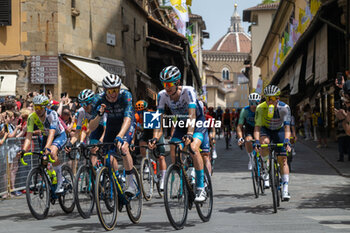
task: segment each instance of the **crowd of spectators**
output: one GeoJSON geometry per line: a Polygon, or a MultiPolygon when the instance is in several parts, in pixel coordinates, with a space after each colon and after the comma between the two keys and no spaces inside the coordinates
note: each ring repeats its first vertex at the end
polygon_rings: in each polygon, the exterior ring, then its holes
{"type": "MultiPolygon", "coordinates": [[[[19,159],[16,153],[21,149],[19,143],[11,138],[22,138],[26,136],[26,128],[28,116],[34,111],[32,100],[34,96],[41,94],[47,95],[50,100],[50,108],[56,110],[60,117],[60,121],[65,128],[67,135],[70,137],[74,130],[75,112],[79,107],[78,100],[70,98],[67,93],[62,93],[60,100],[54,100],[50,90],[46,94],[43,92],[30,92],[23,98],[21,95],[18,99],[14,96],[0,97],[0,151],[6,162],[6,155],[7,157],[7,166],[10,172],[6,173],[5,171],[3,177],[5,185],[10,180],[10,185],[11,195],[16,196],[22,195],[21,191],[13,191],[15,188],[16,175],[19,167],[19,159]],[[7,177],[7,173],[10,177],[7,177]]],[[[42,131],[36,130],[34,133],[35,136],[40,136],[42,131]]],[[[7,198],[9,194],[5,194],[1,198],[7,198]]]]}

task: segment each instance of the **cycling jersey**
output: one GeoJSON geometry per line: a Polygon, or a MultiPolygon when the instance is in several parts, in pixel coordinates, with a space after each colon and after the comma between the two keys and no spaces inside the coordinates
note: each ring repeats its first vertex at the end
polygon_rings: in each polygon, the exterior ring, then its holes
{"type": "Polygon", "coordinates": [[[223,115],[223,124],[226,125],[231,125],[231,121],[232,117],[230,113],[226,113],[226,111],[223,115]]]}
{"type": "Polygon", "coordinates": [[[199,120],[204,121],[204,117],[203,108],[200,108],[194,88],[189,86],[182,86],[182,88],[179,100],[175,102],[175,101],[171,100],[169,95],[167,94],[165,90],[160,91],[158,94],[158,106],[157,108],[160,113],[164,113],[165,104],[166,105],[170,108],[172,114],[176,115],[178,118],[178,120],[186,120],[189,113],[188,109],[196,109],[196,118],[197,122],[199,120]]]}
{"type": "Polygon", "coordinates": [[[55,133],[54,135],[55,137],[65,132],[64,128],[59,120],[59,118],[57,112],[46,108],[46,117],[43,123],[41,121],[35,111],[29,115],[27,122],[27,132],[31,132],[30,133],[34,131],[34,125],[36,125],[45,137],[49,135],[49,130],[55,129],[55,133]]]}
{"type": "MultiPolygon", "coordinates": [[[[87,130],[88,123],[93,117],[91,114],[87,113],[83,107],[79,108],[75,115],[76,117],[76,129],[81,130],[87,130]]],[[[107,118],[107,114],[105,113],[101,118],[99,122],[99,125],[106,126],[107,118]]]]}
{"type": "Polygon", "coordinates": [[[96,96],[93,103],[91,114],[94,119],[98,113],[98,109],[102,104],[106,104],[105,113],[107,114],[106,131],[104,139],[104,142],[113,142],[118,133],[119,133],[123,123],[124,117],[129,117],[131,120],[131,124],[128,130],[122,139],[130,144],[135,130],[136,122],[135,124],[134,111],[132,105],[132,96],[130,92],[126,90],[121,89],[116,102],[112,103],[108,101],[106,97],[106,93],[102,93],[96,96]]]}
{"type": "Polygon", "coordinates": [[[243,124],[248,124],[253,127],[255,126],[255,112],[251,111],[249,104],[248,106],[244,107],[241,112],[239,118],[238,124],[245,125],[243,124]]]}
{"type": "Polygon", "coordinates": [[[277,130],[281,128],[286,125],[290,125],[291,118],[291,114],[290,109],[288,105],[281,101],[278,101],[277,105],[274,109],[274,114],[271,120],[268,117],[268,106],[266,102],[264,102],[258,105],[255,114],[255,125],[258,126],[262,126],[267,128],[268,129],[273,130],[277,130]]]}

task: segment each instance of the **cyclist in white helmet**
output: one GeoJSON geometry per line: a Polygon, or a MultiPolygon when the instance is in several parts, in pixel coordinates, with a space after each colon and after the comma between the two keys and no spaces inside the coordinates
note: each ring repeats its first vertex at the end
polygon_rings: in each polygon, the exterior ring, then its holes
{"type": "MultiPolygon", "coordinates": [[[[177,120],[186,122],[187,119],[198,121],[205,121],[205,117],[201,108],[200,108],[194,88],[190,86],[180,86],[181,72],[176,66],[167,66],[160,72],[160,80],[165,90],[159,91],[157,100],[158,104],[157,109],[161,114],[161,119],[162,119],[165,107],[166,104],[170,109],[173,115],[177,116],[177,120]]],[[[178,126],[175,129],[171,141],[183,141],[182,147],[189,144],[194,153],[191,155],[193,159],[196,175],[196,193],[195,202],[202,202],[206,200],[206,194],[204,184],[204,167],[200,152],[200,147],[204,139],[204,135],[207,134],[207,129],[203,127],[194,127],[190,125],[188,128],[184,127],[182,128],[178,126]]],[[[160,129],[154,129],[153,138],[149,144],[151,150],[155,147],[156,142],[158,142],[162,134],[162,124],[160,129]]],[[[175,161],[175,146],[171,144],[170,151],[173,164],[175,161]]]]}
{"type": "MultiPolygon", "coordinates": [[[[279,100],[280,90],[277,86],[269,85],[264,90],[264,96],[266,97],[266,101],[262,103],[257,107],[255,115],[255,125],[254,134],[255,142],[254,146],[257,148],[260,148],[260,141],[264,144],[269,144],[271,140],[275,143],[284,143],[287,148],[281,147],[276,148],[277,158],[279,164],[281,169],[283,187],[282,194],[282,200],[289,201],[290,195],[288,191],[289,177],[289,169],[287,161],[286,150],[291,153],[290,138],[291,134],[290,127],[291,117],[291,113],[290,109],[288,105],[279,100]],[[269,116],[268,112],[269,110],[269,106],[273,107],[273,116],[269,116]]],[[[261,154],[266,162],[269,153],[268,148],[261,149],[261,154]]]]}
{"type": "MultiPolygon", "coordinates": [[[[96,96],[93,105],[92,115],[97,117],[90,121],[89,127],[92,132],[98,127],[100,120],[104,113],[107,113],[107,119],[106,130],[103,142],[108,143],[115,142],[118,149],[120,149],[122,153],[123,163],[125,170],[127,182],[127,190],[124,192],[129,196],[135,196],[137,190],[133,180],[133,161],[130,153],[129,146],[133,138],[136,124],[134,116],[134,111],[132,103],[132,96],[130,92],[121,88],[122,81],[118,75],[111,74],[105,77],[102,82],[104,90],[104,92],[96,96]]],[[[117,159],[112,156],[110,159],[111,164],[116,171],[118,171],[117,159]]]]}
{"type": "Polygon", "coordinates": [[[30,148],[31,143],[35,124],[42,132],[43,136],[41,143],[41,149],[46,155],[50,154],[52,158],[55,162],[53,165],[56,172],[57,178],[57,184],[56,193],[61,193],[65,190],[62,185],[63,179],[61,168],[61,162],[59,161],[58,154],[65,144],[67,140],[67,136],[65,130],[60,121],[57,112],[49,109],[47,107],[49,103],[49,99],[43,95],[38,95],[33,98],[34,109],[35,111],[29,115],[27,122],[27,133],[26,138],[24,142],[23,149],[18,153],[21,154],[27,152],[30,148]]]}
{"type": "Polygon", "coordinates": [[[248,168],[250,171],[252,168],[252,160],[254,156],[253,153],[253,148],[252,141],[254,136],[255,118],[255,113],[257,105],[260,103],[261,97],[259,94],[255,93],[251,93],[248,98],[249,102],[249,105],[244,107],[241,112],[240,115],[237,128],[238,144],[240,146],[244,144],[245,141],[245,147],[248,154],[249,159],[248,168]],[[243,133],[243,125],[244,127],[244,136],[243,133]]]}

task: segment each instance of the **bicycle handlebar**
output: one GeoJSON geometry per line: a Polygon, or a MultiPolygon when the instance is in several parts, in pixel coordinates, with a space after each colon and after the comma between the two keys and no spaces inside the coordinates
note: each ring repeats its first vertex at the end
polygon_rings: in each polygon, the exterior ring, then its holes
{"type": "MultiPolygon", "coordinates": [[[[24,161],[24,156],[33,155],[37,155],[42,156],[45,154],[41,151],[39,152],[28,152],[24,153],[21,155],[21,159],[20,160],[23,165],[25,166],[29,165],[25,162],[24,161]]],[[[48,156],[48,160],[52,163],[53,163],[57,162],[51,158],[51,154],[46,155],[48,156]]]]}
{"type": "Polygon", "coordinates": [[[264,148],[279,147],[283,147],[286,145],[283,143],[272,143],[268,144],[261,144],[261,147],[264,148]]]}

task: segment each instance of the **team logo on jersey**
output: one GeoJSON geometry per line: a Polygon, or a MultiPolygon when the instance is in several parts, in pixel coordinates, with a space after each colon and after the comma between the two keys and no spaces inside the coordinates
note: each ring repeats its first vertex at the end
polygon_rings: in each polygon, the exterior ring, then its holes
{"type": "Polygon", "coordinates": [[[158,111],[154,112],[147,112],[145,111],[143,116],[144,122],[143,127],[144,125],[144,129],[157,129],[161,128],[161,115],[158,111]]]}

